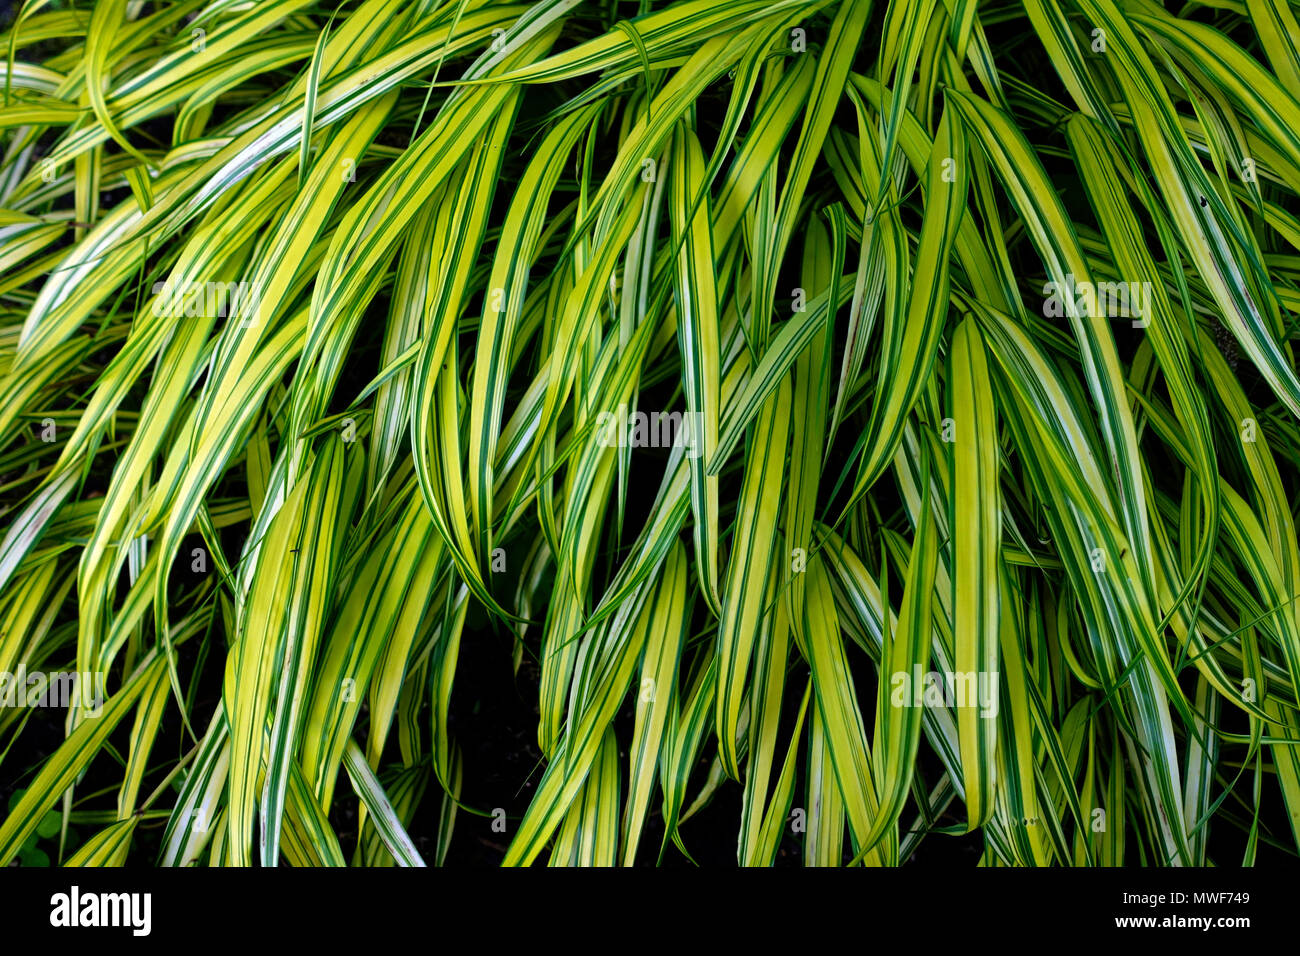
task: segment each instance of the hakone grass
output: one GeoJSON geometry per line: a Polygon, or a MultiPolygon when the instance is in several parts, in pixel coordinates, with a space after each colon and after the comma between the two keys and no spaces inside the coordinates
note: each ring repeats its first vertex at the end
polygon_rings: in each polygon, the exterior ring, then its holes
{"type": "Polygon", "coordinates": [[[1295,859],[1300,833],[1300,558],[1296,529],[1300,394],[1294,350],[1300,291],[1300,29],[1287,0],[1166,4],[1143,0],[714,0],[26,2],[1,25],[5,75],[0,115],[0,675],[0,861],[70,865],[442,865],[463,841],[492,841],[504,865],[639,865],[692,860],[690,820],[704,820],[740,865],[897,865],[941,857],[944,841],[970,841],[980,866],[1231,865],[1295,859]],[[476,694],[525,695],[540,760],[491,794],[483,740],[456,687],[469,643],[503,679],[476,694]]]}

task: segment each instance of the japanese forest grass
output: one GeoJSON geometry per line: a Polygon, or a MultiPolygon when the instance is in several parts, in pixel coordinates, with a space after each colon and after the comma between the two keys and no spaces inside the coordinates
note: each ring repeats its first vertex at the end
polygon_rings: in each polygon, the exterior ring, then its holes
{"type": "Polygon", "coordinates": [[[471,843],[505,864],[614,865],[708,862],[896,865],[963,859],[984,865],[1229,865],[1295,857],[1300,829],[1300,559],[1294,517],[1300,449],[1294,313],[1300,306],[1300,26],[1285,0],[1182,6],[1116,0],[741,0],[482,2],[28,2],[4,24],[5,86],[0,116],[0,636],[0,860],[65,865],[434,865],[465,860],[471,843]],[[103,695],[28,693],[69,673],[103,695]],[[524,743],[495,743],[506,709],[524,743]]]}

